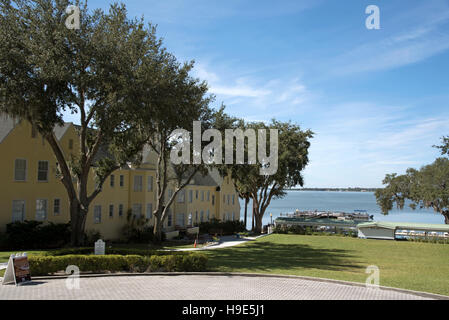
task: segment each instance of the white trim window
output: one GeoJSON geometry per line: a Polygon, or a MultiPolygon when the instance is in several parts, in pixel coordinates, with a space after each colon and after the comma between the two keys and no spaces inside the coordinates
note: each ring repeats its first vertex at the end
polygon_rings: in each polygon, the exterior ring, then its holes
{"type": "Polygon", "coordinates": [[[172,213],[169,213],[167,219],[167,226],[170,227],[172,226],[172,213]]]}
{"type": "Polygon", "coordinates": [[[102,210],[101,205],[98,205],[94,206],[94,224],[100,224],[101,222],[101,217],[102,213],[101,212],[102,210]]]}
{"type": "Polygon", "coordinates": [[[191,226],[193,225],[193,215],[191,212],[188,217],[188,225],[191,226]]]}
{"type": "Polygon", "coordinates": [[[112,218],[113,218],[114,214],[114,206],[115,205],[111,204],[109,206],[109,217],[112,218]]]}
{"type": "Polygon", "coordinates": [[[146,218],[148,219],[152,219],[153,212],[152,203],[147,203],[146,212],[146,218]]]}
{"type": "Polygon", "coordinates": [[[119,185],[120,187],[124,187],[124,175],[120,175],[119,180],[119,185]]]}
{"type": "Polygon", "coordinates": [[[60,216],[61,214],[61,200],[59,199],[54,199],[53,206],[53,212],[54,216],[60,216]]]}
{"type": "Polygon", "coordinates": [[[140,218],[142,215],[142,204],[138,203],[134,203],[136,204],[133,204],[132,209],[132,213],[136,218],[140,218]]]}
{"type": "Polygon", "coordinates": [[[143,188],[143,177],[140,175],[136,175],[138,176],[134,176],[134,192],[142,192],[143,188]]]}
{"type": "Polygon", "coordinates": [[[176,225],[180,227],[184,227],[185,225],[185,214],[183,213],[177,213],[176,216],[176,225]]]}
{"type": "Polygon", "coordinates": [[[185,201],[185,190],[182,190],[178,192],[177,202],[180,203],[184,203],[185,201]]]}
{"type": "Polygon", "coordinates": [[[147,181],[147,190],[148,192],[152,192],[153,190],[153,176],[148,176],[147,181]]]}
{"type": "Polygon", "coordinates": [[[23,222],[25,219],[25,200],[13,200],[12,205],[12,222],[23,222]]]}
{"type": "Polygon", "coordinates": [[[37,176],[38,182],[48,182],[48,176],[49,166],[49,162],[47,161],[38,161],[38,172],[37,176]]]}
{"type": "Polygon", "coordinates": [[[37,199],[36,202],[36,214],[35,216],[37,221],[45,221],[47,218],[47,213],[48,203],[47,199],[37,199]]]}
{"type": "Polygon", "coordinates": [[[15,159],[14,168],[14,180],[17,181],[26,181],[27,175],[27,160],[25,159],[15,159]]]}

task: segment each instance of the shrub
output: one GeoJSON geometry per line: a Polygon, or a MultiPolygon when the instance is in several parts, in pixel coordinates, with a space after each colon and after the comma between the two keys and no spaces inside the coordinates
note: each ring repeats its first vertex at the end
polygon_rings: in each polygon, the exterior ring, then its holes
{"type": "Polygon", "coordinates": [[[212,219],[208,222],[206,222],[200,223],[199,228],[201,233],[204,234],[209,233],[213,233],[217,230],[221,230],[224,235],[231,235],[236,233],[245,231],[246,229],[242,221],[227,221],[223,222],[219,220],[215,219],[212,219]]]}
{"type": "Polygon", "coordinates": [[[42,222],[34,221],[26,221],[22,222],[17,222],[11,223],[6,226],[6,230],[4,242],[10,250],[19,249],[44,249],[61,247],[69,243],[70,239],[70,224],[56,224],[51,222],[44,224],[42,222]]]}
{"type": "Polygon", "coordinates": [[[94,273],[106,272],[195,272],[206,271],[207,259],[206,255],[195,253],[188,254],[174,254],[162,256],[152,255],[154,256],[126,255],[106,255],[102,256],[88,255],[43,256],[29,256],[30,270],[32,276],[39,276],[51,274],[66,270],[67,266],[74,265],[80,269],[80,272],[96,272],[94,273]]]}
{"type": "Polygon", "coordinates": [[[92,246],[94,246],[95,242],[102,238],[100,231],[93,229],[92,230],[88,230],[84,235],[85,239],[85,245],[92,246]]]}
{"type": "MultiPolygon", "coordinates": [[[[111,248],[105,247],[105,255],[139,255],[143,256],[160,255],[183,255],[188,254],[188,252],[178,251],[175,252],[171,251],[166,251],[146,249],[132,248],[111,248]]],[[[79,248],[65,248],[48,251],[44,254],[47,256],[53,256],[76,255],[90,255],[94,254],[94,247],[81,247],[79,248]]]]}

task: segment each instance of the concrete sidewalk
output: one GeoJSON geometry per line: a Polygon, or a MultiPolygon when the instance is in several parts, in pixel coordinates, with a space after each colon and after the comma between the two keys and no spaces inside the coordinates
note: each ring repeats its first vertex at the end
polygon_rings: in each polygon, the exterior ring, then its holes
{"type": "Polygon", "coordinates": [[[177,275],[158,274],[133,276],[128,275],[116,276],[84,277],[79,279],[79,289],[69,289],[66,284],[71,280],[63,279],[36,279],[30,284],[17,287],[13,285],[0,286],[0,299],[5,300],[129,300],[406,300],[439,299],[439,296],[386,288],[374,289],[360,285],[297,277],[246,275],[225,274],[219,275],[207,274],[177,275]]]}
{"type": "Polygon", "coordinates": [[[163,251],[200,251],[217,249],[231,247],[235,246],[252,241],[254,241],[259,238],[267,236],[269,234],[266,234],[255,237],[250,237],[238,238],[234,235],[230,236],[226,236],[220,237],[220,241],[216,244],[211,245],[199,248],[192,248],[172,249],[166,249],[163,251]]]}

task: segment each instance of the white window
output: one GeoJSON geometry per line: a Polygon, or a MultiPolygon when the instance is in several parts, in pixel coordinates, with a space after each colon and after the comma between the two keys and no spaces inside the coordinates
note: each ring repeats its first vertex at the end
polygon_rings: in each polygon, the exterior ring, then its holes
{"type": "Polygon", "coordinates": [[[119,213],[118,211],[119,217],[121,217],[123,216],[123,204],[119,204],[119,213]]]}
{"type": "Polygon", "coordinates": [[[191,212],[188,217],[188,225],[191,226],[193,225],[193,215],[191,212]]]}
{"type": "Polygon", "coordinates": [[[152,207],[152,203],[147,203],[146,212],[146,218],[148,219],[152,219],[152,211],[153,213],[152,207]]]}
{"type": "Polygon", "coordinates": [[[54,199],[53,208],[54,217],[55,216],[59,216],[61,213],[60,209],[61,203],[60,199],[54,199]]]}
{"type": "Polygon", "coordinates": [[[185,225],[185,214],[183,213],[178,213],[176,216],[176,225],[182,227],[186,226],[185,225]]]}
{"type": "Polygon", "coordinates": [[[36,202],[36,220],[39,221],[45,221],[47,218],[47,200],[45,199],[37,199],[36,202]]]}
{"type": "Polygon", "coordinates": [[[182,190],[178,192],[178,197],[177,202],[180,203],[184,203],[185,201],[185,190],[182,190]]]}
{"type": "Polygon", "coordinates": [[[229,221],[229,213],[226,213],[225,220],[225,221],[229,221]]]}
{"type": "Polygon", "coordinates": [[[23,222],[25,219],[25,201],[23,200],[13,200],[12,207],[12,222],[23,222]]]}
{"type": "Polygon", "coordinates": [[[148,176],[147,185],[148,192],[152,192],[153,190],[153,176],[148,176]]]}
{"type": "Polygon", "coordinates": [[[134,191],[137,192],[141,192],[143,189],[143,177],[141,176],[134,176],[134,191]]]}
{"type": "Polygon", "coordinates": [[[38,181],[41,182],[47,182],[48,180],[48,169],[49,165],[48,161],[38,161],[38,181]]]}
{"type": "Polygon", "coordinates": [[[96,224],[100,224],[101,222],[101,205],[97,205],[95,206],[94,207],[94,223],[96,224]]]}
{"type": "Polygon", "coordinates": [[[193,190],[189,190],[189,203],[192,203],[193,201],[193,190]]]}
{"type": "Polygon", "coordinates": [[[110,204],[112,205],[109,205],[109,217],[112,218],[113,218],[114,212],[114,205],[110,204]]]}
{"type": "Polygon", "coordinates": [[[172,215],[173,214],[169,213],[167,219],[167,226],[170,227],[172,226],[172,215]]]}
{"type": "Polygon", "coordinates": [[[26,181],[27,169],[27,161],[24,159],[17,159],[15,160],[14,173],[14,177],[15,181],[26,181]]]}
{"type": "Polygon", "coordinates": [[[133,204],[132,209],[132,214],[138,218],[140,218],[142,214],[142,205],[139,203],[135,204],[133,204]]]}

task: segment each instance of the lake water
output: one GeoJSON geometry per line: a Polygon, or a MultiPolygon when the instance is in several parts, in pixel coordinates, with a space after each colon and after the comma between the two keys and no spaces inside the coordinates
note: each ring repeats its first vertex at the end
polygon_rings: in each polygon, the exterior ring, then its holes
{"type": "MultiPolygon", "coordinates": [[[[393,209],[387,216],[382,214],[380,209],[376,202],[375,196],[373,192],[335,192],[313,191],[288,191],[286,196],[282,199],[272,200],[270,205],[265,213],[263,220],[263,225],[270,224],[270,213],[273,213],[273,221],[282,213],[291,213],[296,210],[341,211],[351,213],[355,210],[366,210],[369,214],[374,216],[374,221],[409,222],[444,224],[444,216],[429,209],[422,209],[413,210],[407,206],[402,210],[393,209]]],[[[248,223],[247,228],[251,229],[251,215],[252,205],[250,201],[248,208],[248,223]]],[[[241,211],[241,219],[243,222],[244,216],[244,201],[240,199],[241,211]]]]}

